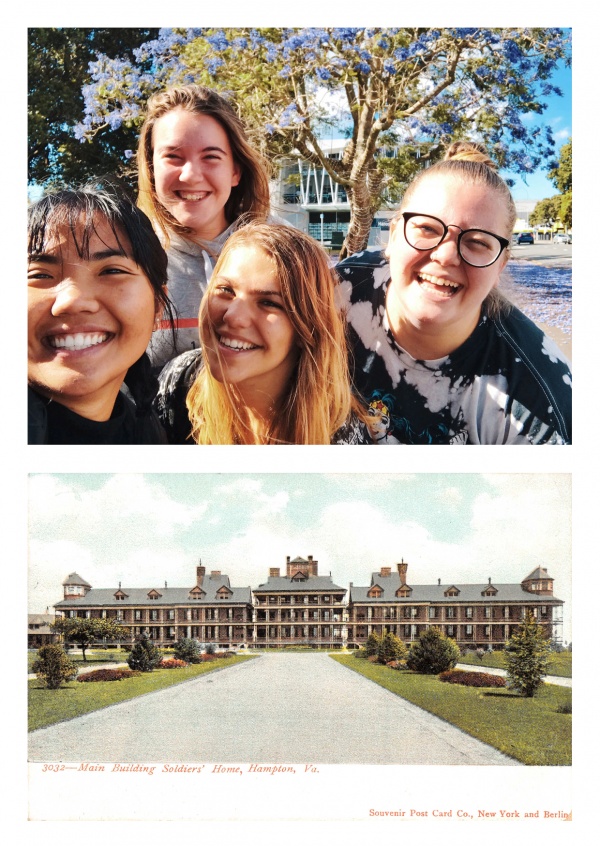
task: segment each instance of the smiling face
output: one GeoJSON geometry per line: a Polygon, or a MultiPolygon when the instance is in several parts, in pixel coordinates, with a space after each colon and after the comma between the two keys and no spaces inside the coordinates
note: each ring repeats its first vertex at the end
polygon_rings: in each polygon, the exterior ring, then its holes
{"type": "Polygon", "coordinates": [[[65,229],[59,230],[38,255],[29,257],[28,272],[28,381],[39,393],[64,405],[82,416],[95,420],[108,420],[127,371],[144,353],[152,332],[156,309],[154,293],[148,278],[130,256],[131,248],[126,236],[119,232],[120,247],[110,226],[99,217],[89,243],[89,257],[81,258],[70,233],[65,229]]]}
{"type": "Polygon", "coordinates": [[[241,176],[240,167],[234,160],[227,134],[219,122],[209,115],[195,113],[182,108],[174,108],[156,121],[153,128],[153,166],[156,195],[159,201],[180,224],[190,229],[193,237],[203,240],[211,240],[224,231],[228,224],[225,213],[225,206],[231,194],[231,189],[239,183],[241,176]]]}
{"type": "MultiPolygon", "coordinates": [[[[387,252],[390,260],[391,280],[386,299],[386,308],[391,329],[399,344],[417,357],[433,359],[450,353],[467,339],[478,323],[483,301],[496,285],[507,259],[505,251],[492,266],[482,268],[472,267],[462,260],[456,247],[459,229],[451,228],[442,243],[431,251],[419,252],[405,241],[403,223],[401,218],[395,223],[387,252]]],[[[479,228],[507,238],[507,213],[502,199],[487,186],[463,181],[453,176],[437,175],[430,178],[425,177],[415,189],[403,211],[431,215],[463,229],[479,228]]]]}
{"type": "Polygon", "coordinates": [[[233,249],[226,257],[207,294],[207,318],[216,336],[217,350],[206,325],[200,329],[202,337],[207,339],[205,351],[210,372],[219,381],[226,381],[236,387],[247,401],[271,408],[283,396],[289,385],[299,354],[295,331],[286,311],[274,263],[264,251],[248,244],[241,244],[233,249]]]}

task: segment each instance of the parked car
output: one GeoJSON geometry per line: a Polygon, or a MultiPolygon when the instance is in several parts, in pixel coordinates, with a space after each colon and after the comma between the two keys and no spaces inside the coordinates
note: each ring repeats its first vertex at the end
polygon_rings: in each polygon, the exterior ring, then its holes
{"type": "Polygon", "coordinates": [[[571,244],[572,240],[571,235],[564,233],[556,233],[553,237],[553,243],[571,244]]]}
{"type": "Polygon", "coordinates": [[[517,244],[521,245],[522,244],[534,244],[534,238],[532,233],[524,232],[519,234],[517,240],[517,244]]]}

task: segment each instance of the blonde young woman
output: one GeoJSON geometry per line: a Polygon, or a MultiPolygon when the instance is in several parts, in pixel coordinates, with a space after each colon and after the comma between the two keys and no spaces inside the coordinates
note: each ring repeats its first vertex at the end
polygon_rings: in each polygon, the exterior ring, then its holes
{"type": "Polygon", "coordinates": [[[199,304],[223,244],[234,230],[241,215],[246,219],[265,220],[269,210],[269,191],[266,164],[248,143],[243,125],[231,104],[216,92],[200,86],[188,85],[165,90],[152,96],[148,102],[146,119],[142,128],[138,152],[139,191],[138,205],[150,218],[168,253],[168,291],[176,311],[175,323],[163,321],[153,336],[149,354],[155,367],[161,366],[176,355],[199,346],[197,319],[199,304]]]}
{"type": "Polygon", "coordinates": [[[186,353],[169,363],[160,376],[158,411],[172,443],[227,444],[300,444],[369,443],[368,435],[356,409],[349,382],[344,324],[335,306],[336,278],[320,245],[299,230],[283,225],[251,223],[232,234],[221,253],[200,308],[199,321],[202,349],[186,353]]]}
{"type": "Polygon", "coordinates": [[[443,444],[565,444],[571,441],[571,376],[568,363],[554,342],[496,291],[507,260],[517,211],[507,186],[497,173],[483,146],[460,141],[449,148],[446,160],[420,172],[407,190],[393,224],[387,252],[363,252],[338,264],[354,364],[354,379],[374,423],[370,427],[376,443],[443,444]]]}

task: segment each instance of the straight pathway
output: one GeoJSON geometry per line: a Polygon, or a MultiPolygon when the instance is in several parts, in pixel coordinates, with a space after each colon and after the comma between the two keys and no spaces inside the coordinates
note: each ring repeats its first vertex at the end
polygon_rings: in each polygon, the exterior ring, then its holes
{"type": "MultiPolygon", "coordinates": [[[[507,670],[500,668],[494,668],[483,666],[458,663],[455,668],[468,671],[481,672],[506,677],[507,675],[507,670]]],[[[545,675],[543,681],[544,683],[567,687],[572,687],[572,678],[550,675],[545,675]]]]}
{"type": "Polygon", "coordinates": [[[195,762],[365,764],[519,765],[514,760],[342,666],[324,654],[294,655],[274,653],[123,703],[29,734],[29,761],[100,762],[195,762]]]}

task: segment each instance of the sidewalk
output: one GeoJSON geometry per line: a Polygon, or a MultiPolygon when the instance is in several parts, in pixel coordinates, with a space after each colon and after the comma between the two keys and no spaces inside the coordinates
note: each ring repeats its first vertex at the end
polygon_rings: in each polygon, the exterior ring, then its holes
{"type": "MultiPolygon", "coordinates": [[[[484,672],[493,675],[504,676],[505,678],[507,674],[506,670],[498,668],[492,668],[481,665],[459,664],[455,665],[457,669],[468,671],[473,671],[484,672]]],[[[550,675],[546,675],[544,678],[544,683],[568,687],[572,687],[572,679],[567,677],[562,677],[550,675]]]]}

